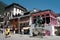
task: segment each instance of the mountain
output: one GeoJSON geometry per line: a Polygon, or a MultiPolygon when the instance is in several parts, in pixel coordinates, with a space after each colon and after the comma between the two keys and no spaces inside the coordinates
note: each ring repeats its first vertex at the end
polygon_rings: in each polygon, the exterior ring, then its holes
{"type": "Polygon", "coordinates": [[[7,5],[8,4],[3,3],[5,2],[0,1],[0,15],[3,15],[4,14],[4,10],[7,5]]]}

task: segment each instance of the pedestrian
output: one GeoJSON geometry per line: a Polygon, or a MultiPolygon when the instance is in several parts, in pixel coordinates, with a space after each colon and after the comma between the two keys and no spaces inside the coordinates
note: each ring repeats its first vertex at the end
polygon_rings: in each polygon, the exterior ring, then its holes
{"type": "Polygon", "coordinates": [[[10,28],[8,28],[5,30],[5,34],[7,38],[10,33],[10,28]]]}
{"type": "Polygon", "coordinates": [[[8,35],[8,29],[6,29],[5,32],[5,37],[9,36],[8,35]]]}
{"type": "Polygon", "coordinates": [[[10,28],[8,28],[8,36],[10,33],[10,28]]]}

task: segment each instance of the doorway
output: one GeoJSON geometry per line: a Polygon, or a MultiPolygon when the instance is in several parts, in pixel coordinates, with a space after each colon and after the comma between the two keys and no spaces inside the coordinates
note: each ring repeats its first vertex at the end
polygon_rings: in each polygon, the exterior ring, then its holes
{"type": "Polygon", "coordinates": [[[25,29],[24,32],[24,34],[29,34],[30,30],[29,29],[25,29]]]}
{"type": "Polygon", "coordinates": [[[60,27],[55,27],[55,34],[56,36],[60,36],[60,27]]]}

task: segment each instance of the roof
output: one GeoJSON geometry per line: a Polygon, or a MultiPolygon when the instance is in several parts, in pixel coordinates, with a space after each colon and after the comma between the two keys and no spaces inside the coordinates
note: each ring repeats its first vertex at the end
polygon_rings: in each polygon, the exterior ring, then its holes
{"type": "Polygon", "coordinates": [[[47,12],[45,11],[50,11],[53,15],[57,16],[52,10],[48,9],[44,10],[40,10],[36,12],[31,13],[33,14],[38,13],[47,12]]]}
{"type": "Polygon", "coordinates": [[[34,13],[38,13],[48,11],[53,11],[49,9],[45,9],[47,10],[39,10],[36,12],[31,12],[34,13]]]}
{"type": "Polygon", "coordinates": [[[16,5],[26,10],[27,12],[27,9],[20,5],[16,3],[13,3],[5,7],[5,9],[10,7],[16,5]]]}

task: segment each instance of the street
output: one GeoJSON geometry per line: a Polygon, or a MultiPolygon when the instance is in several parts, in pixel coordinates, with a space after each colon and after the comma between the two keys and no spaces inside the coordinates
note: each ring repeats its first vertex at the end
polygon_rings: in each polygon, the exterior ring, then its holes
{"type": "Polygon", "coordinates": [[[50,36],[46,37],[44,36],[43,38],[37,37],[31,37],[27,35],[15,34],[11,34],[10,36],[12,37],[5,38],[5,36],[4,35],[0,33],[0,40],[60,40],[60,36],[50,36]]]}

